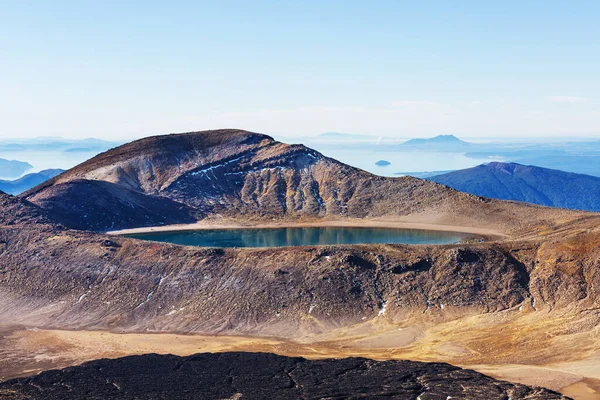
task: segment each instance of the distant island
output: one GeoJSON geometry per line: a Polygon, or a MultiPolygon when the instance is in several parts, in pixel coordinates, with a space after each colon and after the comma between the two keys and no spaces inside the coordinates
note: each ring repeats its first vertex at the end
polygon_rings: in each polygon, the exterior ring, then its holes
{"type": "Polygon", "coordinates": [[[383,167],[391,165],[391,162],[390,162],[386,160],[380,160],[375,163],[378,167],[379,166],[383,167]]]}
{"type": "Polygon", "coordinates": [[[468,142],[462,140],[451,134],[446,135],[439,135],[432,138],[423,138],[411,139],[401,144],[401,146],[421,147],[441,149],[453,148],[462,147],[460,148],[471,146],[472,144],[468,142]]]}

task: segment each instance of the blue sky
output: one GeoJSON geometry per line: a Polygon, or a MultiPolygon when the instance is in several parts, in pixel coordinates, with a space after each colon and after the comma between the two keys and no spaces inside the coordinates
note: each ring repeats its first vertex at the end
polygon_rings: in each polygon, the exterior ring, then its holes
{"type": "Polygon", "coordinates": [[[61,135],[67,137],[133,138],[153,134],[228,127],[242,128],[282,136],[310,135],[331,131],[420,138],[448,132],[463,137],[485,137],[600,136],[600,1],[372,1],[126,1],[0,1],[0,118],[2,122],[0,137],[61,135]]]}

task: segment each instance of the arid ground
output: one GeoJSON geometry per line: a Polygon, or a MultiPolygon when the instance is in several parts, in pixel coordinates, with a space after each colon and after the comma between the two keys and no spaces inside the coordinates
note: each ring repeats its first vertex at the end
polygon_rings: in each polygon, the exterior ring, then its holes
{"type": "Polygon", "coordinates": [[[330,332],[324,335],[307,336],[294,341],[275,338],[240,336],[211,336],[187,334],[139,333],[123,333],[103,331],[78,331],[25,329],[17,327],[4,327],[0,346],[2,379],[29,375],[52,368],[60,368],[99,358],[114,358],[127,355],[152,353],[186,355],[202,352],[245,351],[271,352],[282,355],[321,358],[360,356],[379,360],[390,359],[403,359],[446,362],[478,371],[499,379],[552,389],[579,400],[600,400],[600,327],[594,326],[569,335],[569,328],[585,321],[566,314],[555,318],[549,324],[547,318],[529,310],[514,309],[500,313],[469,316],[438,324],[426,319],[409,321],[401,325],[391,323],[384,315],[354,326],[330,332]]]}

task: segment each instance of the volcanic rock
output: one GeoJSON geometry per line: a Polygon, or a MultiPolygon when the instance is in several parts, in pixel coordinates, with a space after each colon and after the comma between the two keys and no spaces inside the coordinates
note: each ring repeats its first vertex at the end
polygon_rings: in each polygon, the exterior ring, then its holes
{"type": "Polygon", "coordinates": [[[302,358],[292,358],[263,353],[228,353],[214,354],[206,353],[185,357],[152,354],[111,360],[106,359],[88,362],[80,366],[44,372],[36,376],[8,381],[0,384],[0,399],[15,400],[42,398],[50,400],[111,399],[336,399],[387,398],[412,400],[481,399],[491,400],[520,399],[537,400],[568,399],[558,393],[545,389],[499,381],[476,372],[441,363],[426,363],[406,361],[376,361],[360,358],[353,358],[310,361],[302,358]]]}

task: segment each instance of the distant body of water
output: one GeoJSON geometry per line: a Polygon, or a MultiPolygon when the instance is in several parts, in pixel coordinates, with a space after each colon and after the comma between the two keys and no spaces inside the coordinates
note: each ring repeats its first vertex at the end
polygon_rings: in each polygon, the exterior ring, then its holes
{"type": "MultiPolygon", "coordinates": [[[[34,167],[23,174],[23,175],[48,169],[60,169],[67,170],[97,155],[98,151],[90,152],[68,152],[52,150],[48,151],[37,150],[5,151],[0,151],[0,158],[11,160],[15,160],[27,162],[34,167]]],[[[13,179],[16,177],[4,177],[0,176],[0,179],[13,179]]]]}
{"type": "Polygon", "coordinates": [[[292,228],[233,229],[166,232],[157,232],[125,235],[131,238],[171,243],[190,246],[213,247],[267,247],[348,244],[370,244],[374,243],[385,244],[446,244],[455,243],[467,238],[468,234],[419,230],[380,228],[326,227],[294,227],[292,228]]]}
{"type": "Polygon", "coordinates": [[[313,147],[325,155],[347,164],[381,176],[399,176],[398,173],[415,172],[448,171],[469,168],[491,161],[501,161],[484,158],[474,158],[466,157],[464,153],[417,151],[379,151],[371,149],[352,148],[336,149],[331,146],[325,146],[313,145],[313,147]],[[375,165],[378,160],[384,160],[390,162],[390,165],[384,166],[375,165]]]}

